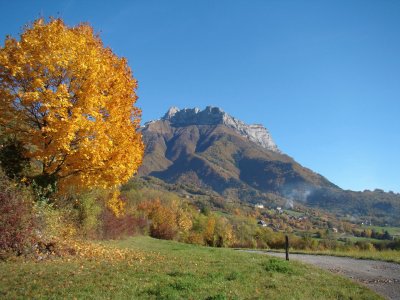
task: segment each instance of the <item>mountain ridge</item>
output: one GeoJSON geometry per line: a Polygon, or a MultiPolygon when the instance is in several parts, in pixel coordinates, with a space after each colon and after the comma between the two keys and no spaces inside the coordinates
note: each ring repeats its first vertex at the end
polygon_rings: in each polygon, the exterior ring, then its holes
{"type": "MultiPolygon", "coordinates": [[[[238,119],[233,117],[218,107],[207,106],[203,111],[198,108],[188,108],[180,109],[176,107],[171,107],[161,119],[161,120],[168,121],[174,126],[203,125],[225,125],[235,130],[241,135],[265,148],[272,151],[280,153],[281,152],[273,140],[268,130],[262,124],[246,124],[238,119]]],[[[155,121],[150,121],[145,125],[155,121]]]]}
{"type": "Polygon", "coordinates": [[[180,110],[174,107],[170,108],[161,119],[146,123],[142,130],[146,146],[146,153],[140,173],[144,175],[152,175],[170,182],[182,180],[183,174],[200,184],[201,183],[223,193],[227,189],[244,185],[263,191],[273,190],[278,193],[285,194],[283,186],[290,185],[296,185],[295,189],[304,189],[307,184],[329,187],[335,187],[333,184],[318,174],[298,164],[291,158],[279,150],[273,141],[267,129],[261,125],[249,125],[229,115],[219,108],[208,106],[203,111],[197,108],[180,110]],[[266,136],[260,136],[264,139],[255,141],[255,135],[248,134],[255,126],[261,127],[266,136]],[[287,174],[284,176],[280,176],[282,172],[287,174]]]}

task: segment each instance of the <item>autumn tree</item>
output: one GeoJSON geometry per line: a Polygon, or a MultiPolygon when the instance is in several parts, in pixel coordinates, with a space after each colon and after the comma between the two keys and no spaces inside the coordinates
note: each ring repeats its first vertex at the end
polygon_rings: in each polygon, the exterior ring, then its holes
{"type": "Polygon", "coordinates": [[[19,40],[10,37],[6,38],[4,47],[0,47],[0,132],[14,137],[24,145],[24,155],[40,165],[40,177],[48,180],[53,179],[58,181],[61,186],[73,185],[81,188],[97,186],[108,187],[117,185],[128,180],[137,170],[141,163],[144,149],[141,136],[137,131],[140,121],[141,111],[134,105],[137,99],[135,92],[137,84],[127,63],[126,59],[117,57],[110,48],[104,47],[100,39],[88,24],[81,24],[75,27],[69,27],[59,19],[53,19],[48,22],[40,18],[23,30],[19,40]]]}
{"type": "Polygon", "coordinates": [[[214,216],[212,216],[208,218],[206,226],[204,232],[204,239],[207,245],[212,246],[214,246],[215,240],[215,234],[214,236],[216,220],[214,216]]]}
{"type": "Polygon", "coordinates": [[[156,199],[143,202],[138,206],[138,210],[144,212],[149,220],[151,220],[150,229],[150,236],[157,238],[170,240],[175,238],[178,233],[179,229],[177,222],[177,218],[176,209],[175,205],[163,205],[159,199],[156,199]]]}

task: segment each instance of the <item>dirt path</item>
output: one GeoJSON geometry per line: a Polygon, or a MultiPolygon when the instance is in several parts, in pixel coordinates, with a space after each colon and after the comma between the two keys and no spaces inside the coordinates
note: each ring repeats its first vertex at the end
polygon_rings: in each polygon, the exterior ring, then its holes
{"type": "MultiPolygon", "coordinates": [[[[351,278],[351,279],[367,286],[381,295],[388,299],[400,299],[400,264],[370,260],[363,260],[344,257],[340,257],[316,255],[296,254],[290,254],[290,260],[296,260],[315,265],[319,267],[344,276],[351,278]]],[[[256,251],[251,251],[280,257],[285,257],[285,253],[280,253],[256,251]]]]}

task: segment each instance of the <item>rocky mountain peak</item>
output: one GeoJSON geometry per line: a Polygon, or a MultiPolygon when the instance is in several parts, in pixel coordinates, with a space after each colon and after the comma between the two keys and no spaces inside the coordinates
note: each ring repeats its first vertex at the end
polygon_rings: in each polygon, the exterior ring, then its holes
{"type": "Polygon", "coordinates": [[[176,107],[171,107],[164,116],[162,120],[170,122],[173,126],[205,125],[218,125],[222,124],[233,129],[242,136],[268,150],[280,153],[280,151],[274,142],[268,130],[264,126],[257,124],[248,125],[241,121],[231,116],[218,107],[207,106],[203,111],[198,108],[188,108],[180,109],[176,107]]]}
{"type": "Polygon", "coordinates": [[[170,108],[166,113],[163,118],[164,119],[171,119],[179,110],[180,109],[174,106],[172,107],[170,107],[170,108]]]}

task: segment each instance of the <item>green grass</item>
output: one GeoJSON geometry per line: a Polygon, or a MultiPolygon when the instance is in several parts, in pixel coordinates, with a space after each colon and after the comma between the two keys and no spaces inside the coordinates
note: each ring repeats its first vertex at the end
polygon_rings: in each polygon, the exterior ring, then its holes
{"type": "Polygon", "coordinates": [[[297,217],[301,217],[304,216],[304,213],[295,211],[294,210],[284,209],[283,211],[287,214],[291,216],[297,217]]]}
{"type": "Polygon", "coordinates": [[[360,228],[365,229],[373,229],[377,232],[388,231],[389,234],[392,235],[400,235],[400,227],[393,227],[375,226],[363,226],[360,228]]]}
{"type": "Polygon", "coordinates": [[[340,237],[350,240],[351,242],[364,241],[368,242],[381,243],[385,241],[373,238],[364,237],[348,236],[343,236],[345,237],[340,237]]]}
{"type": "Polygon", "coordinates": [[[62,298],[93,299],[263,299],[383,299],[366,288],[355,284],[349,280],[316,268],[293,261],[287,262],[283,260],[253,253],[247,253],[226,249],[209,248],[153,239],[146,237],[134,237],[126,240],[102,243],[105,244],[147,253],[144,261],[131,263],[123,261],[90,261],[86,259],[76,259],[69,261],[58,260],[41,262],[0,262],[0,298],[9,299],[41,299],[45,298],[58,299],[62,298]]]}
{"type": "Polygon", "coordinates": [[[297,271],[293,267],[288,261],[280,259],[272,258],[270,259],[264,263],[265,270],[272,273],[280,273],[293,274],[297,271]]]}

